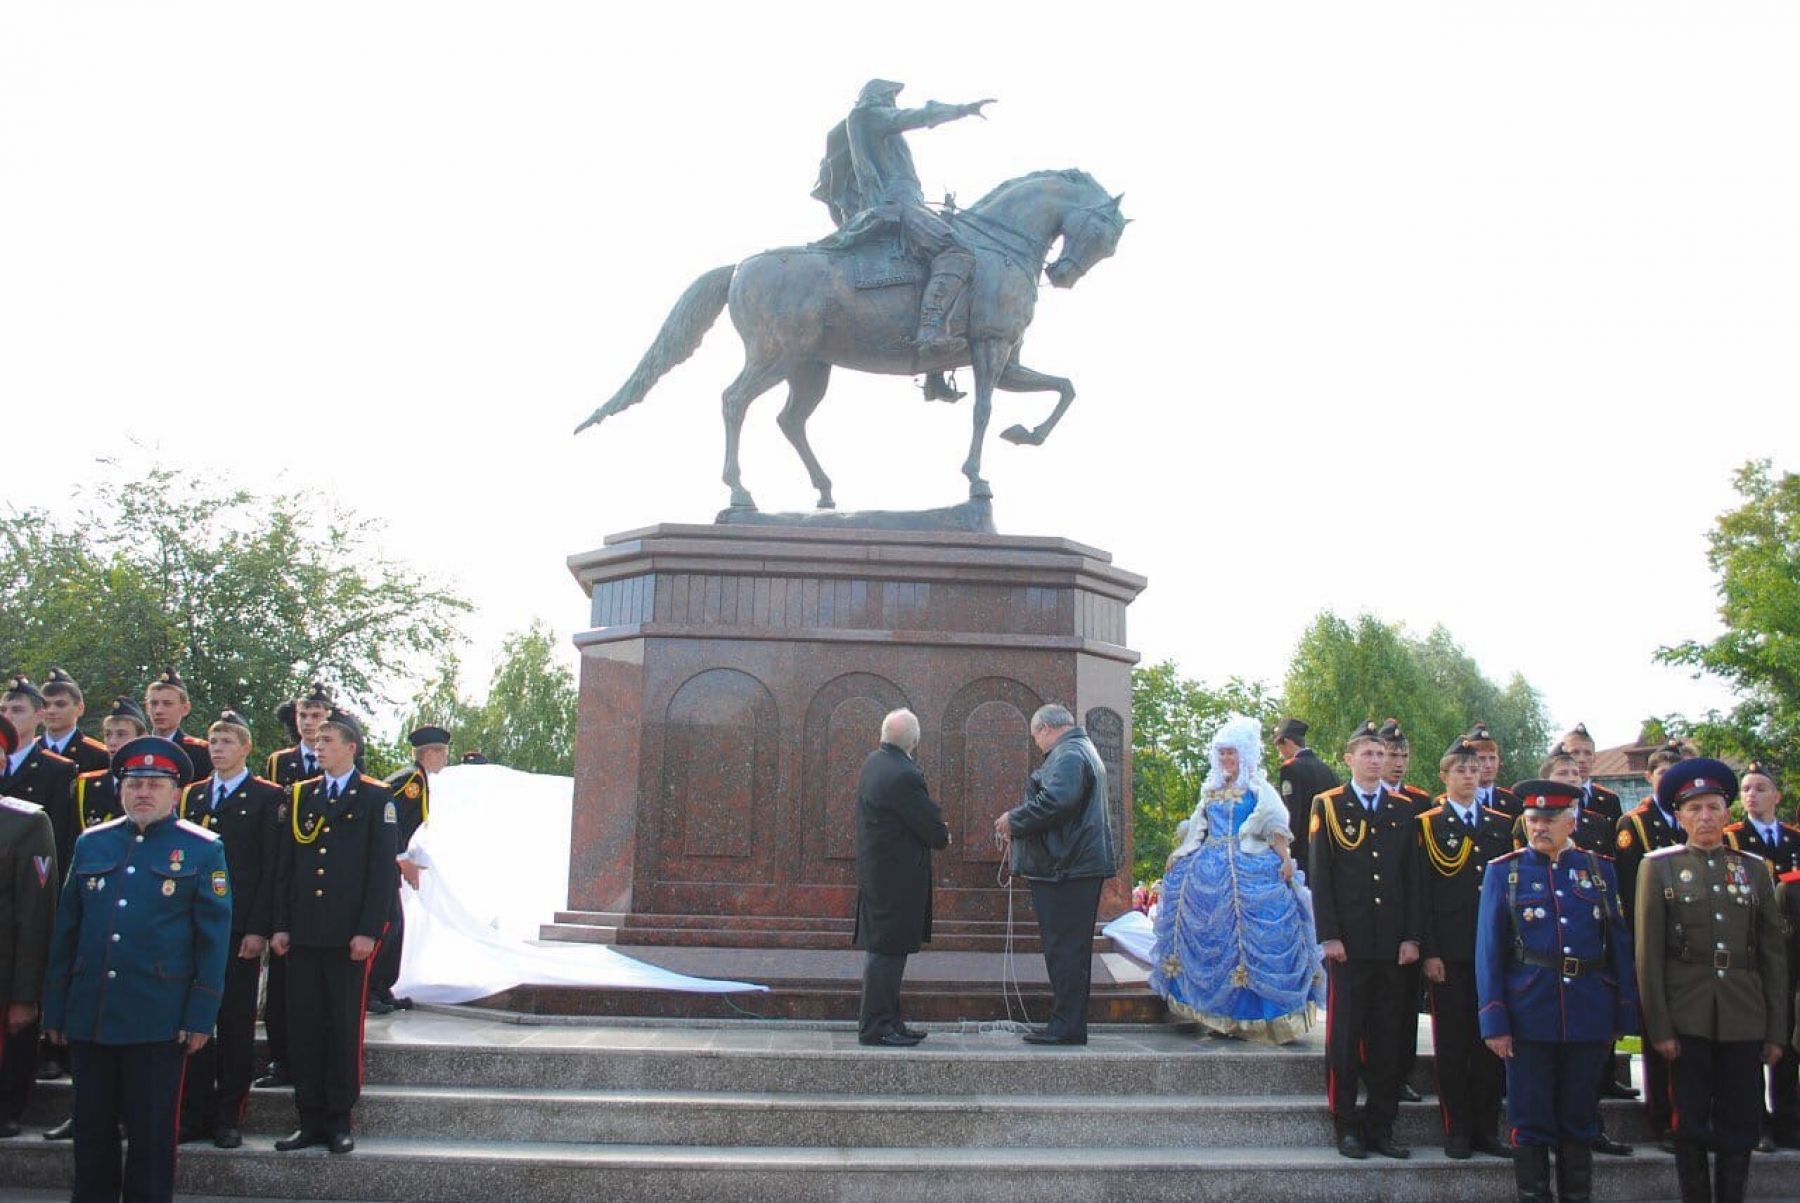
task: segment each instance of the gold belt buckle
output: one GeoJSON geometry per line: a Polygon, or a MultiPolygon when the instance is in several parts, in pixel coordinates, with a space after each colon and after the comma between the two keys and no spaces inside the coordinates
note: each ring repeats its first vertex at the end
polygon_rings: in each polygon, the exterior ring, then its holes
{"type": "Polygon", "coordinates": [[[1562,959],[1562,975],[1571,978],[1579,976],[1581,969],[1581,962],[1578,957],[1567,956],[1562,959]]]}
{"type": "Polygon", "coordinates": [[[1712,961],[1714,970],[1724,970],[1730,968],[1730,953],[1726,950],[1714,950],[1712,961]]]}

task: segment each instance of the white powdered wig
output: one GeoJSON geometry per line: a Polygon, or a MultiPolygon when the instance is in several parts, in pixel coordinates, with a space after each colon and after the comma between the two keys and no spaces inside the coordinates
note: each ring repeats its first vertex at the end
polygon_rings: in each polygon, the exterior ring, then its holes
{"type": "Polygon", "coordinates": [[[1270,788],[1262,762],[1262,740],[1260,726],[1256,720],[1242,715],[1232,715],[1213,735],[1209,748],[1211,767],[1203,786],[1203,792],[1216,794],[1237,790],[1246,793],[1270,788]],[[1237,749],[1239,762],[1236,780],[1226,780],[1219,753],[1223,746],[1237,749]]]}

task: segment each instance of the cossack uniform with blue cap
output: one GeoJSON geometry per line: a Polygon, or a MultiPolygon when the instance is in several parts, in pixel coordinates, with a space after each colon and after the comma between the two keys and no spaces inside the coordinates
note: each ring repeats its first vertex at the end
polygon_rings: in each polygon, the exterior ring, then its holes
{"type": "MultiPolygon", "coordinates": [[[[78,838],[59,904],[44,995],[44,1028],[62,1034],[70,1044],[75,1082],[76,1197],[99,1197],[89,1191],[119,1193],[119,1120],[126,1124],[130,1150],[124,1166],[125,1191],[133,1198],[168,1198],[172,1189],[177,1108],[186,1052],[181,1036],[212,1033],[220,1004],[229,945],[232,899],[223,845],[216,836],[171,814],[141,828],[128,816],[91,828],[78,838]]],[[[113,757],[113,772],[123,783],[140,776],[168,778],[178,791],[193,772],[185,751],[167,739],[148,735],[125,744],[113,757]]]]}
{"type": "MultiPolygon", "coordinates": [[[[1572,840],[1551,856],[1529,846],[1491,861],[1484,876],[1476,937],[1476,973],[1481,1037],[1510,1037],[1512,1046],[1507,1065],[1507,1112],[1521,1197],[1540,1186],[1548,1200],[1548,1150],[1555,1146],[1561,1197],[1584,1197],[1591,1177],[1591,1146],[1600,1131],[1596,1083],[1606,1066],[1616,1037],[1636,1030],[1637,1022],[1633,948],[1620,903],[1614,867],[1603,855],[1577,847],[1572,840]]],[[[1566,815],[1582,793],[1579,786],[1532,779],[1514,786],[1527,818],[1566,815]]]]}
{"type": "MultiPolygon", "coordinates": [[[[1638,882],[1635,915],[1646,1041],[1657,1045],[1677,1040],[1680,1050],[1669,1062],[1678,1173],[1687,1196],[1689,1184],[1708,1178],[1707,1151],[1719,1155],[1714,1196],[1743,1198],[1751,1154],[1760,1137],[1763,1046],[1786,1047],[1787,931],[1775,900],[1773,880],[1762,858],[1724,844],[1722,828],[1702,847],[1703,816],[1687,812],[1688,843],[1654,852],[1644,859],[1638,882]]],[[[1739,792],[1735,772],[1720,760],[1696,757],[1669,767],[1656,784],[1658,804],[1680,815],[1692,800],[1714,796],[1727,809],[1739,792]]]]}

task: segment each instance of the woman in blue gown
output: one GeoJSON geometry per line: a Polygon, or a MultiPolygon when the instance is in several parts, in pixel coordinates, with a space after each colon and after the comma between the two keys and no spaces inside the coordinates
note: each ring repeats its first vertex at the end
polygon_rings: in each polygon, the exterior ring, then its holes
{"type": "Polygon", "coordinates": [[[1235,715],[1213,736],[1210,749],[1211,768],[1184,841],[1175,851],[1165,876],[1152,959],[1151,986],[1165,998],[1171,1011],[1219,1034],[1276,1044],[1292,1042],[1308,1029],[1325,1000],[1325,978],[1315,934],[1310,895],[1289,854],[1291,839],[1286,809],[1261,768],[1261,734],[1256,721],[1235,715]]]}

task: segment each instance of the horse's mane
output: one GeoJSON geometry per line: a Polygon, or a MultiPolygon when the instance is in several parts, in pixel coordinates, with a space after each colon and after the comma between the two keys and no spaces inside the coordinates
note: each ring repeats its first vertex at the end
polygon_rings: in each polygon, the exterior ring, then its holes
{"type": "Polygon", "coordinates": [[[1019,185],[1051,177],[1060,177],[1069,182],[1086,185],[1104,194],[1104,190],[1092,176],[1079,168],[1039,170],[1007,180],[997,185],[972,205],[966,208],[978,208],[998,199],[1002,194],[1019,185]]]}

